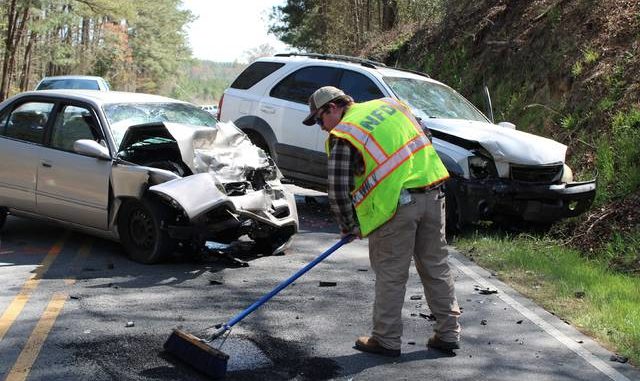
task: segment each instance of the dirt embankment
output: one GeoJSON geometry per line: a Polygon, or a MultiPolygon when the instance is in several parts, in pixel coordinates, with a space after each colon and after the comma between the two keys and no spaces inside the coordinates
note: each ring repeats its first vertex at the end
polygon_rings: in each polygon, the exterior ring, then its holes
{"type": "MultiPolygon", "coordinates": [[[[613,119],[618,112],[640,107],[640,1],[634,0],[500,0],[496,1],[448,0],[442,21],[419,30],[401,48],[389,51],[385,62],[423,71],[455,88],[479,106],[483,105],[480,89],[486,84],[491,91],[496,121],[507,120],[515,122],[519,129],[554,138],[569,146],[568,159],[576,173],[595,173],[598,142],[610,132],[613,119]]],[[[614,232],[637,231],[640,216],[637,190],[612,201],[598,205],[564,230],[570,242],[586,252],[600,249],[611,240],[614,232]]]]}

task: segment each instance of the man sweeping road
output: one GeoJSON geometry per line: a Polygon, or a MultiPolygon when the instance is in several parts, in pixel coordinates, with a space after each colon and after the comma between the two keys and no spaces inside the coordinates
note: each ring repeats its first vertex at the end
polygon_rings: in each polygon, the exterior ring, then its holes
{"type": "Polygon", "coordinates": [[[303,123],[310,126],[317,123],[330,134],[327,144],[328,162],[328,193],[332,211],[340,227],[343,237],[350,234],[369,238],[369,255],[371,264],[376,276],[372,334],[356,339],[355,348],[362,351],[393,357],[400,356],[402,329],[401,314],[412,255],[423,286],[427,302],[437,322],[434,329],[435,333],[427,342],[428,347],[448,351],[459,349],[460,327],[458,321],[460,310],[455,296],[454,283],[446,248],[444,195],[440,187],[448,177],[448,173],[418,122],[407,107],[394,99],[388,98],[357,103],[340,89],[326,85],[313,93],[309,99],[310,112],[303,123]]]}

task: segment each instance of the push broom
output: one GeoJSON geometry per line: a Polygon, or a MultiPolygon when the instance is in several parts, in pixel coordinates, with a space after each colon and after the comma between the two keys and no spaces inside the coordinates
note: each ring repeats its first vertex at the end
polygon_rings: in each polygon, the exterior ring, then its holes
{"type": "Polygon", "coordinates": [[[234,325],[246,317],[300,277],[345,244],[349,242],[354,238],[351,234],[343,238],[297,272],[282,282],[270,292],[262,297],[247,308],[219,327],[215,332],[206,339],[200,338],[179,329],[174,329],[164,345],[164,349],[168,352],[199,371],[213,378],[223,378],[226,373],[229,355],[210,345],[215,340],[231,329],[234,325]]]}

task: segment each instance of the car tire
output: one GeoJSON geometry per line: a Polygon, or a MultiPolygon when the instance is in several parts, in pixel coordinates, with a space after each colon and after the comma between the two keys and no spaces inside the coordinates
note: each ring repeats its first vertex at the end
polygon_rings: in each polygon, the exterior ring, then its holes
{"type": "Polygon", "coordinates": [[[174,251],[177,246],[177,242],[169,237],[168,233],[163,227],[163,223],[168,220],[169,216],[168,210],[156,201],[148,199],[130,200],[125,201],[120,210],[118,217],[118,230],[121,243],[125,249],[130,259],[143,264],[153,264],[160,261],[174,251]]]}
{"type": "Polygon", "coordinates": [[[265,140],[260,133],[254,131],[248,130],[243,131],[246,133],[252,143],[264,151],[268,156],[273,157],[268,145],[265,140]]]}
{"type": "Polygon", "coordinates": [[[8,213],[7,209],[5,208],[0,207],[0,229],[2,229],[6,221],[8,213]]]}

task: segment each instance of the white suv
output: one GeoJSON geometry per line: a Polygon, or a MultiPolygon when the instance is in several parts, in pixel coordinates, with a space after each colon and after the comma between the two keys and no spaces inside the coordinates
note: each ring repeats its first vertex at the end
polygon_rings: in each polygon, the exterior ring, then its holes
{"type": "Polygon", "coordinates": [[[219,106],[219,120],[234,122],[258,145],[272,156],[284,175],[298,183],[322,189],[326,184],[326,155],[324,147],[327,134],[317,126],[309,127],[301,124],[308,112],[307,98],[319,87],[330,85],[340,88],[359,102],[382,97],[392,97],[406,102],[432,135],[433,144],[452,176],[446,185],[448,222],[458,227],[466,223],[481,220],[521,220],[545,224],[582,213],[590,206],[595,195],[596,181],[573,182],[572,172],[564,163],[567,146],[552,140],[516,130],[513,124],[504,122],[496,125],[456,91],[422,73],[388,67],[380,63],[352,57],[312,54],[284,54],[257,60],[244,70],[225,92],[219,106]]]}

